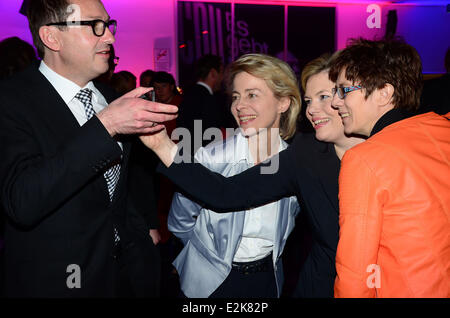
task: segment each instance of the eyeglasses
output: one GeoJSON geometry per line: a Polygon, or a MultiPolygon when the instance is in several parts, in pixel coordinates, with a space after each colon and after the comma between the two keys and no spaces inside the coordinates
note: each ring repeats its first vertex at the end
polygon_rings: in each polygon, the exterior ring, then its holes
{"type": "Polygon", "coordinates": [[[336,87],[332,89],[332,92],[333,96],[337,93],[339,98],[342,99],[344,99],[349,92],[355,91],[363,88],[359,85],[356,86],[344,87],[336,87]]]}
{"type": "Polygon", "coordinates": [[[99,37],[103,36],[107,27],[113,35],[115,35],[117,28],[117,21],[115,20],[111,20],[107,22],[97,19],[96,20],[86,21],[71,21],[61,22],[49,23],[45,25],[48,26],[67,26],[86,25],[90,25],[92,28],[94,34],[99,37]]]}

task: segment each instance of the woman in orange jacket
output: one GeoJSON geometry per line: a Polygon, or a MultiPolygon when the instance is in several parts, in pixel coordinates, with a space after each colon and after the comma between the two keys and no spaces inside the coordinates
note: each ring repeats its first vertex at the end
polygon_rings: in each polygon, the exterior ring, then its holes
{"type": "Polygon", "coordinates": [[[367,141],[348,150],[343,157],[339,179],[340,235],[336,258],[337,277],[335,284],[335,297],[450,297],[450,113],[443,117],[431,112],[406,119],[407,113],[418,108],[422,83],[420,58],[415,49],[406,44],[395,41],[378,41],[358,40],[341,52],[331,66],[330,77],[337,85],[332,105],[338,108],[346,132],[370,137],[367,141]]]}

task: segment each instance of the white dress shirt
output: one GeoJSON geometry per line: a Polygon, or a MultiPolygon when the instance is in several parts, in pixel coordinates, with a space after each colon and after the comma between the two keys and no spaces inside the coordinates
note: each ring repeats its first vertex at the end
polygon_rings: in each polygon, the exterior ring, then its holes
{"type": "MultiPolygon", "coordinates": [[[[278,201],[245,211],[245,218],[242,236],[241,240],[233,260],[235,262],[250,262],[263,258],[272,252],[275,238],[275,232],[279,209],[278,207],[279,201],[278,201]]],[[[255,165],[248,147],[248,139],[243,137],[241,133],[236,144],[237,148],[236,156],[240,156],[239,161],[243,161],[251,167],[255,165]]],[[[279,137],[279,152],[287,148],[283,140],[279,137]]]]}
{"type": "MultiPolygon", "coordinates": [[[[81,89],[88,88],[92,90],[92,104],[95,111],[97,113],[104,109],[108,104],[105,98],[95,86],[92,81],[88,82],[86,86],[82,88],[70,80],[60,75],[47,66],[44,61],[40,62],[39,70],[47,79],[55,89],[64,101],[76,119],[80,126],[82,126],[88,121],[83,103],[75,97],[76,95],[81,89]]],[[[123,151],[122,143],[118,142],[119,145],[123,151]]]]}

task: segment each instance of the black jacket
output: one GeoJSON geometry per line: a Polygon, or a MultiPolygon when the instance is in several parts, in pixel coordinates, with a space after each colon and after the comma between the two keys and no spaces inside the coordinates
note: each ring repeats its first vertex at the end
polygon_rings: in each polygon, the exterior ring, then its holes
{"type": "MultiPolygon", "coordinates": [[[[0,164],[0,200],[7,217],[5,236],[5,295],[13,297],[62,297],[115,296],[117,292],[117,266],[113,258],[113,228],[117,227],[123,247],[137,246],[146,251],[152,248],[150,243],[136,227],[145,228],[144,221],[135,204],[128,200],[128,178],[130,143],[123,140],[123,152],[116,142],[108,133],[95,115],[81,128],[70,110],[50,83],[39,71],[34,64],[22,73],[0,84],[0,146],[2,153],[0,164]],[[111,203],[103,174],[122,155],[120,177],[111,203]],[[81,268],[81,288],[68,288],[66,282],[69,275],[67,269],[73,263],[81,268]]],[[[112,93],[97,86],[108,102],[116,98],[112,93]]]]}
{"type": "Polygon", "coordinates": [[[431,111],[433,111],[438,114],[444,115],[450,111],[450,73],[449,73],[437,78],[425,81],[421,98],[421,104],[419,108],[418,113],[425,113],[431,111]]]}

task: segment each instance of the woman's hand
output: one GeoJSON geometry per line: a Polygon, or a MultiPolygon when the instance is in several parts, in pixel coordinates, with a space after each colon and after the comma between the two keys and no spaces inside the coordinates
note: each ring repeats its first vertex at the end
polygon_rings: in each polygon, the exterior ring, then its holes
{"type": "Polygon", "coordinates": [[[149,232],[149,234],[155,246],[156,245],[161,241],[161,236],[158,230],[159,229],[150,229],[149,232]]]}

